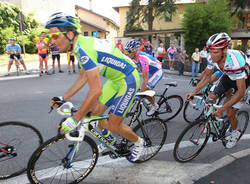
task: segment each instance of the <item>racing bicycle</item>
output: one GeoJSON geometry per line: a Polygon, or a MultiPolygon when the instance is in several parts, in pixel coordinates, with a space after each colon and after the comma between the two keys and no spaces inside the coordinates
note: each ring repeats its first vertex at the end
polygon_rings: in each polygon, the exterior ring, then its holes
{"type": "MultiPolygon", "coordinates": [[[[123,138],[118,141],[116,145],[113,145],[109,140],[102,136],[101,132],[96,126],[96,122],[104,119],[108,119],[110,115],[105,115],[93,116],[89,115],[79,122],[78,127],[70,133],[66,134],[61,134],[60,132],[54,137],[50,139],[40,146],[32,155],[29,160],[27,174],[30,182],[33,184],[44,183],[42,184],[51,183],[58,183],[62,182],[67,183],[79,183],[89,175],[96,165],[99,155],[96,143],[92,137],[97,139],[108,148],[108,151],[103,153],[103,155],[109,155],[111,159],[114,159],[124,157],[128,159],[131,154],[130,150],[133,148],[134,144],[123,138]]],[[[150,118],[142,121],[139,116],[135,116],[136,121],[131,121],[129,126],[133,127],[134,132],[145,140],[145,148],[142,156],[133,163],[142,163],[154,157],[159,152],[165,141],[167,134],[167,128],[164,122],[158,118],[150,118]]],[[[76,111],[74,108],[72,103],[66,102],[56,111],[62,115],[71,115],[76,111]]]]}
{"type": "MultiPolygon", "coordinates": [[[[223,146],[226,146],[228,140],[228,136],[230,135],[232,130],[231,125],[227,117],[219,118],[215,117],[212,113],[216,108],[220,108],[222,105],[209,104],[209,102],[205,102],[205,116],[188,125],[181,133],[178,138],[175,144],[173,154],[176,161],[181,162],[187,162],[192,160],[199,155],[199,154],[204,148],[211,137],[214,142],[218,140],[222,141],[223,146]]],[[[241,133],[237,141],[239,141],[242,136],[247,128],[249,119],[249,115],[247,111],[241,110],[237,112],[238,125],[237,130],[241,133]]]]}
{"type": "MultiPolygon", "coordinates": [[[[182,108],[184,103],[182,97],[178,95],[172,95],[168,96],[166,93],[170,87],[177,87],[177,83],[175,82],[171,82],[169,83],[165,83],[166,87],[162,94],[158,95],[153,95],[155,96],[155,100],[159,106],[159,107],[152,116],[153,117],[157,117],[161,119],[165,122],[166,122],[174,118],[178,115],[182,108]]],[[[150,103],[145,97],[142,104],[138,108],[138,115],[141,115],[145,108],[145,112],[149,111],[150,109],[150,103]]],[[[133,104],[131,110],[129,111],[134,112],[135,110],[136,104],[133,104]]]]}
{"type": "Polygon", "coordinates": [[[34,127],[29,124],[23,122],[13,121],[8,122],[0,122],[0,180],[4,180],[21,174],[26,170],[27,163],[29,158],[34,150],[38,148],[43,142],[42,134],[34,127]]]}

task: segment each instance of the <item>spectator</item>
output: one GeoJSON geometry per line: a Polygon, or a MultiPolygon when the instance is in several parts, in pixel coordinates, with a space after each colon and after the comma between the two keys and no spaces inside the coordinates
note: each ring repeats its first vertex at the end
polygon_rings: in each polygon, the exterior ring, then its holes
{"type": "Polygon", "coordinates": [[[200,53],[201,57],[201,61],[200,72],[203,72],[205,69],[207,65],[207,60],[208,54],[205,46],[202,51],[200,53]]]}
{"type": "Polygon", "coordinates": [[[247,52],[246,50],[246,54],[248,58],[249,60],[250,58],[250,48],[248,48],[247,52]]]}
{"type": "Polygon", "coordinates": [[[178,60],[178,65],[179,75],[183,75],[184,69],[185,64],[187,56],[186,51],[187,50],[183,50],[179,55],[178,60]]]}
{"type": "Polygon", "coordinates": [[[144,52],[146,51],[145,48],[146,41],[144,39],[140,39],[140,44],[139,51],[144,52]]]}
{"type": "Polygon", "coordinates": [[[23,59],[21,55],[21,49],[20,45],[15,43],[15,38],[10,38],[9,43],[8,45],[7,43],[6,49],[9,56],[8,72],[6,74],[7,77],[10,73],[10,70],[13,63],[13,60],[15,60],[15,64],[18,66],[19,65],[18,61],[20,61],[20,62],[23,66],[24,69],[27,75],[28,74],[30,73],[28,72],[25,64],[23,59]]]}
{"type": "Polygon", "coordinates": [[[50,43],[50,46],[52,54],[52,69],[53,69],[52,73],[55,74],[55,60],[57,59],[59,73],[63,73],[63,71],[61,69],[60,60],[60,56],[59,49],[57,47],[50,43]]]}
{"type": "Polygon", "coordinates": [[[36,43],[36,46],[38,50],[39,62],[40,62],[39,67],[40,76],[42,76],[43,72],[43,61],[45,65],[45,72],[48,76],[49,75],[48,71],[48,67],[47,63],[48,59],[47,44],[44,41],[44,37],[41,36],[40,38],[40,42],[36,43]]]}
{"type": "Polygon", "coordinates": [[[122,40],[119,38],[118,37],[116,47],[120,49],[122,52],[123,54],[124,52],[124,47],[122,43],[122,40]]]}
{"type": "Polygon", "coordinates": [[[44,44],[45,42],[47,44],[47,48],[48,50],[49,42],[49,38],[46,37],[46,33],[45,32],[41,32],[41,33],[40,37],[33,38],[35,39],[33,39],[33,41],[35,44],[40,42],[40,38],[41,36],[42,38],[43,37],[44,44]]]}
{"type": "Polygon", "coordinates": [[[160,47],[158,47],[157,52],[157,59],[161,62],[163,61],[164,53],[165,55],[166,51],[164,47],[162,46],[164,46],[163,43],[160,43],[160,47]]]}
{"type": "Polygon", "coordinates": [[[199,50],[200,49],[196,48],[194,53],[192,55],[192,77],[195,77],[193,76],[197,77],[198,75],[200,65],[201,59],[200,52],[199,54],[199,50]]]}
{"type": "Polygon", "coordinates": [[[150,42],[151,41],[147,41],[144,47],[145,47],[145,50],[147,54],[152,55],[153,47],[150,42]]]}
{"type": "Polygon", "coordinates": [[[177,50],[172,43],[169,48],[167,50],[167,54],[169,61],[169,66],[170,70],[174,70],[174,66],[173,68],[174,64],[176,55],[177,51],[177,50]]]}
{"type": "Polygon", "coordinates": [[[72,50],[69,50],[67,53],[68,67],[68,74],[72,73],[71,72],[70,66],[71,62],[72,64],[73,73],[76,73],[75,68],[75,58],[72,50]]]}

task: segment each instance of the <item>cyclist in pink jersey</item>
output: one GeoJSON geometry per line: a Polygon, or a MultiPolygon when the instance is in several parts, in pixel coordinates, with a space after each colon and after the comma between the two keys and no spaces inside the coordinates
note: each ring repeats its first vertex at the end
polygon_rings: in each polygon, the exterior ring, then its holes
{"type": "Polygon", "coordinates": [[[174,66],[174,64],[177,51],[173,44],[171,44],[171,46],[167,49],[167,53],[169,61],[169,66],[170,70],[174,70],[173,64],[174,66]]]}
{"type": "MultiPolygon", "coordinates": [[[[147,90],[155,88],[155,87],[162,78],[164,73],[163,74],[162,63],[152,56],[144,52],[138,51],[139,46],[140,44],[137,40],[133,39],[129,41],[128,41],[125,46],[125,50],[127,51],[127,55],[134,61],[138,68],[142,73],[143,81],[140,92],[147,90]]],[[[159,107],[157,103],[155,103],[155,98],[153,97],[148,97],[148,99],[152,105],[150,109],[147,113],[148,116],[150,116],[154,114],[154,113],[159,107]]]]}

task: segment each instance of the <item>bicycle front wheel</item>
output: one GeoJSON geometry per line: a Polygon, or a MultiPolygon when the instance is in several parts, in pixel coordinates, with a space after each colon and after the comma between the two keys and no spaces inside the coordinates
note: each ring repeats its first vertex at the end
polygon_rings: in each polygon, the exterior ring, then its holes
{"type": "Polygon", "coordinates": [[[183,100],[181,96],[177,95],[168,96],[166,99],[161,99],[161,96],[157,95],[154,97],[157,99],[155,99],[159,106],[159,108],[156,112],[155,115],[161,119],[165,122],[170,120],[177,116],[178,114],[181,110],[183,106],[183,100]]]}
{"type": "Polygon", "coordinates": [[[27,163],[29,158],[34,150],[38,148],[42,143],[43,139],[39,131],[35,128],[27,123],[10,121],[12,122],[0,122],[0,180],[7,179],[18,175],[22,173],[26,170],[27,163]]]}
{"type": "Polygon", "coordinates": [[[85,178],[88,176],[95,166],[98,158],[98,150],[95,142],[89,137],[85,136],[83,141],[76,145],[78,143],[67,140],[64,135],[60,135],[50,139],[40,146],[32,155],[30,159],[28,164],[27,173],[29,180],[32,184],[41,184],[68,183],[72,184],[81,182],[85,178]]]}
{"type": "Polygon", "coordinates": [[[174,157],[176,161],[184,163],[190,161],[199,155],[199,154],[205,146],[206,145],[210,135],[210,128],[207,122],[209,120],[207,119],[202,119],[188,125],[182,132],[178,138],[175,144],[173,152],[174,157]]]}
{"type": "Polygon", "coordinates": [[[191,101],[187,101],[185,104],[183,112],[183,116],[185,121],[189,123],[195,122],[197,120],[201,117],[204,111],[205,107],[204,99],[204,95],[200,94],[198,94],[194,96],[194,97],[191,101]]]}
{"type": "MultiPolygon", "coordinates": [[[[134,131],[139,137],[143,138],[146,144],[144,149],[143,153],[139,159],[134,162],[137,163],[141,163],[149,160],[155,156],[160,150],[164,144],[167,136],[167,126],[161,119],[157,118],[150,118],[143,121],[143,128],[139,123],[134,129],[134,131]]],[[[128,144],[128,149],[133,149],[133,144],[129,143],[128,144]]],[[[127,159],[129,158],[128,156],[127,159]]]]}

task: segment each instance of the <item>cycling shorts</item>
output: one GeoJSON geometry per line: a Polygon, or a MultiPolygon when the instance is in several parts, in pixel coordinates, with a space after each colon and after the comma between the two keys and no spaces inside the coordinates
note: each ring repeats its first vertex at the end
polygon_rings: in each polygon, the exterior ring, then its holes
{"type": "Polygon", "coordinates": [[[110,112],[118,116],[120,116],[125,117],[127,112],[129,109],[133,101],[135,95],[140,85],[140,78],[139,74],[137,70],[135,70],[125,78],[117,81],[107,80],[102,89],[102,94],[99,99],[100,102],[108,107],[112,107],[110,112]]]}
{"type": "Polygon", "coordinates": [[[148,88],[151,89],[155,88],[155,87],[162,78],[164,73],[162,69],[159,69],[159,70],[152,74],[149,73],[149,75],[147,85],[148,88]]]}
{"type": "Polygon", "coordinates": [[[175,60],[175,58],[174,54],[168,54],[169,61],[170,60],[172,61],[175,60]]]}
{"type": "Polygon", "coordinates": [[[22,61],[23,59],[21,55],[19,54],[10,54],[9,56],[9,60],[10,62],[14,60],[14,58],[17,58],[17,60],[22,61]]]}
{"type": "Polygon", "coordinates": [[[58,62],[60,59],[60,54],[55,54],[57,55],[52,55],[52,60],[55,60],[57,57],[58,62]]]}
{"type": "Polygon", "coordinates": [[[39,54],[39,59],[40,63],[42,61],[47,61],[48,59],[48,54],[39,54]]]}

